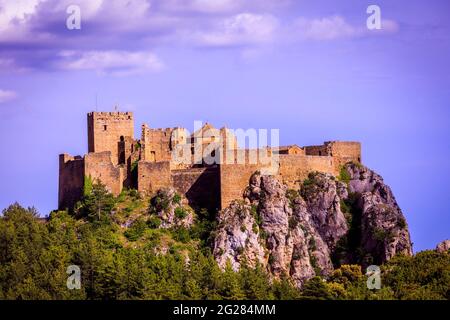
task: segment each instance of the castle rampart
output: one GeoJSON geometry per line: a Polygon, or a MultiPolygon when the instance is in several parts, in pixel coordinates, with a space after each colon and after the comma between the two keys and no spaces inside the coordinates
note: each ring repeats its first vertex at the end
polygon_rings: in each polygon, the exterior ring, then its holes
{"type": "Polygon", "coordinates": [[[71,207],[81,198],[83,194],[84,178],[84,158],[77,156],[78,157],[73,157],[67,154],[61,154],[59,157],[59,181],[58,198],[59,208],[71,207]]]}
{"type": "Polygon", "coordinates": [[[88,177],[95,181],[101,181],[113,195],[119,195],[123,188],[136,188],[139,192],[150,195],[163,188],[172,187],[186,196],[192,206],[213,210],[226,207],[232,200],[241,198],[252,174],[256,171],[266,174],[276,175],[291,188],[298,188],[300,184],[313,170],[338,175],[341,165],[350,161],[361,162],[361,146],[359,142],[328,141],[322,145],[302,147],[295,145],[256,149],[241,149],[237,144],[237,140],[232,131],[226,128],[216,129],[208,123],[189,137],[187,130],[178,127],[161,129],[149,128],[146,124],[142,125],[140,139],[134,139],[133,113],[129,112],[92,112],[87,115],[88,129],[88,153],[83,157],[73,157],[67,154],[60,155],[58,204],[60,209],[71,208],[83,195],[84,180],[88,177]],[[184,162],[179,159],[178,152],[185,153],[184,162]],[[198,148],[204,153],[197,154],[198,148]]]}

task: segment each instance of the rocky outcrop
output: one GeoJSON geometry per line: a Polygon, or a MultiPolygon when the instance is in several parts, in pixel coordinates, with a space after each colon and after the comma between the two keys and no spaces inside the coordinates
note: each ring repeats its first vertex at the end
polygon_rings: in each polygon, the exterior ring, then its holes
{"type": "Polygon", "coordinates": [[[219,223],[214,245],[214,255],[220,266],[224,267],[228,260],[236,271],[244,262],[250,265],[263,264],[273,276],[278,277],[284,274],[288,274],[298,286],[316,274],[327,274],[333,270],[328,247],[316,230],[307,210],[307,205],[298,192],[290,200],[287,195],[288,189],[272,176],[262,176],[257,172],[251,177],[250,184],[245,193],[244,201],[235,201],[228,207],[220,212],[218,216],[219,223]]]}
{"type": "Polygon", "coordinates": [[[368,263],[381,264],[390,259],[397,254],[412,255],[412,247],[406,221],[402,212],[398,205],[390,188],[383,181],[381,176],[361,165],[357,164],[348,164],[344,169],[350,174],[349,191],[357,200],[354,204],[354,208],[361,218],[361,238],[360,247],[365,255],[365,258],[369,258],[368,263]]]}
{"type": "Polygon", "coordinates": [[[440,253],[449,253],[450,247],[450,240],[445,240],[441,242],[437,245],[437,246],[435,250],[440,253]]]}
{"type": "Polygon", "coordinates": [[[247,263],[251,266],[255,266],[257,263],[266,264],[265,250],[261,240],[258,235],[259,228],[256,222],[252,207],[242,201],[234,201],[232,204],[220,213],[218,231],[215,240],[214,254],[219,265],[224,268],[228,260],[234,270],[238,270],[242,263],[247,263]]]}
{"type": "Polygon", "coordinates": [[[341,199],[347,198],[348,194],[346,184],[337,180],[332,176],[328,174],[312,173],[302,186],[301,193],[306,202],[308,211],[318,232],[329,248],[333,250],[338,242],[348,231],[348,225],[344,214],[341,209],[341,199]]]}
{"type": "Polygon", "coordinates": [[[236,271],[244,262],[250,265],[261,264],[275,277],[287,275],[300,287],[306,280],[316,275],[326,276],[332,272],[334,267],[342,263],[381,263],[400,253],[410,255],[412,251],[408,231],[404,217],[389,187],[384,184],[380,176],[359,164],[349,164],[344,167],[339,179],[328,174],[318,173],[311,173],[298,190],[290,190],[273,176],[262,175],[257,172],[252,176],[241,200],[237,200],[218,214],[218,222],[213,253],[220,266],[224,267],[228,260],[236,271]]]}
{"type": "Polygon", "coordinates": [[[150,214],[157,216],[161,221],[159,228],[166,228],[180,227],[189,228],[194,222],[194,210],[188,206],[186,198],[185,199],[172,188],[166,188],[158,191],[156,195],[151,199],[150,214]]]}

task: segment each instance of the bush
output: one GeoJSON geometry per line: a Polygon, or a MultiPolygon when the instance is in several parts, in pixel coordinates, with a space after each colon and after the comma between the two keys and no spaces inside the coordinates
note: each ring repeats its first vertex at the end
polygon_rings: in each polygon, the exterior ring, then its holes
{"type": "Polygon", "coordinates": [[[177,207],[176,209],[175,207],[174,213],[176,218],[182,220],[180,219],[184,219],[187,215],[188,214],[186,210],[185,209],[181,207],[177,207]]]}
{"type": "Polygon", "coordinates": [[[174,229],[173,229],[171,233],[174,240],[184,243],[188,243],[191,239],[189,230],[183,227],[179,227],[174,229]]]}
{"type": "Polygon", "coordinates": [[[140,195],[138,191],[135,189],[129,189],[128,192],[129,196],[136,199],[140,199],[140,195]]]}
{"type": "Polygon", "coordinates": [[[169,208],[171,201],[167,195],[165,191],[160,190],[150,201],[150,206],[149,210],[151,214],[152,213],[163,211],[166,212],[169,208]]]}
{"type": "Polygon", "coordinates": [[[298,197],[299,197],[299,192],[296,190],[292,189],[288,189],[286,192],[286,197],[289,201],[289,204],[291,208],[293,208],[295,199],[298,197]]]}
{"type": "Polygon", "coordinates": [[[155,216],[151,216],[147,221],[148,228],[149,227],[153,229],[156,229],[160,227],[161,223],[161,219],[159,217],[155,216]]]}
{"type": "Polygon", "coordinates": [[[347,184],[350,182],[351,178],[350,174],[347,170],[345,166],[342,166],[340,169],[340,173],[338,179],[343,182],[347,184]]]}
{"type": "Polygon", "coordinates": [[[288,222],[289,226],[290,229],[294,229],[298,226],[298,222],[295,216],[292,216],[290,217],[288,222]]]}
{"type": "Polygon", "coordinates": [[[91,177],[89,176],[85,176],[84,180],[83,193],[83,194],[85,197],[91,194],[93,189],[93,182],[91,177]]]}
{"type": "Polygon", "coordinates": [[[378,228],[374,230],[373,234],[373,238],[378,241],[383,242],[387,240],[389,240],[390,235],[391,235],[390,231],[379,228],[378,228]]]}
{"type": "Polygon", "coordinates": [[[341,211],[344,213],[350,213],[351,211],[351,209],[349,205],[342,199],[341,198],[340,203],[341,211]]]}
{"type": "Polygon", "coordinates": [[[401,229],[406,228],[407,224],[406,225],[406,220],[404,218],[400,217],[399,217],[397,221],[397,227],[401,228],[403,228],[401,229]]]}
{"type": "Polygon", "coordinates": [[[136,241],[142,237],[147,227],[147,225],[144,220],[138,219],[140,220],[137,220],[126,230],[124,234],[127,239],[131,241],[136,241]]]}
{"type": "Polygon", "coordinates": [[[181,198],[182,199],[180,194],[176,193],[175,194],[173,197],[173,200],[172,198],[173,203],[178,204],[182,203],[181,202],[181,198]]]}

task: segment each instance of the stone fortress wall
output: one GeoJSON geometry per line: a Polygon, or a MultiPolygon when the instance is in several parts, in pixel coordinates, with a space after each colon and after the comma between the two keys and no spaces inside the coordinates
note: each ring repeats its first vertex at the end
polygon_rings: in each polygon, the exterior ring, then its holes
{"type": "Polygon", "coordinates": [[[71,208],[83,195],[84,178],[88,177],[102,182],[113,194],[118,195],[125,188],[135,188],[140,192],[151,195],[159,189],[173,187],[185,196],[194,207],[205,208],[212,210],[224,208],[233,200],[241,198],[252,174],[256,171],[276,175],[291,188],[297,188],[310,172],[317,171],[338,175],[340,166],[350,161],[361,162],[361,146],[359,142],[350,142],[330,141],[318,146],[300,147],[296,145],[254,150],[238,148],[236,136],[227,128],[216,129],[208,123],[190,136],[184,128],[154,129],[143,123],[140,139],[135,139],[133,116],[132,112],[92,112],[87,115],[88,141],[88,152],[84,157],[65,154],[60,155],[58,208],[62,209],[71,208]],[[199,146],[208,150],[209,159],[196,152],[199,146]],[[183,154],[184,163],[172,155],[183,154]]]}

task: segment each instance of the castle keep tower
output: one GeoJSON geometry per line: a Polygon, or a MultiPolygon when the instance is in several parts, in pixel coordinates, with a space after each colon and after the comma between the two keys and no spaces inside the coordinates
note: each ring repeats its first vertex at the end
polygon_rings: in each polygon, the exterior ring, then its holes
{"type": "Polygon", "coordinates": [[[123,148],[121,145],[127,140],[134,139],[134,121],[132,112],[92,112],[87,114],[88,136],[88,153],[97,153],[105,151],[110,151],[113,164],[123,163],[125,158],[121,151],[123,152],[123,148]]]}

